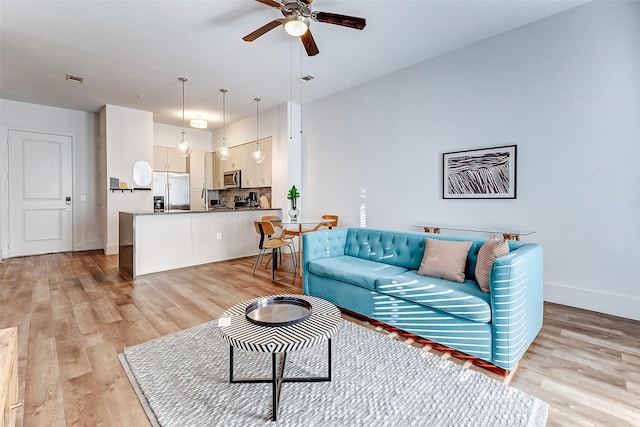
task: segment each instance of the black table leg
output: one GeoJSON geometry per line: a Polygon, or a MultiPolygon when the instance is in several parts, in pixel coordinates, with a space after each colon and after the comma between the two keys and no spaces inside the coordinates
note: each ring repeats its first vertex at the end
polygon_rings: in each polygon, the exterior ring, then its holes
{"type": "Polygon", "coordinates": [[[275,248],[273,249],[272,250],[272,280],[275,280],[275,270],[277,269],[278,265],[278,252],[276,248],[275,248]]]}
{"type": "Polygon", "coordinates": [[[271,378],[244,378],[234,379],[234,351],[233,346],[230,346],[230,356],[229,383],[270,383],[272,386],[272,421],[276,421],[279,407],[279,403],[281,392],[282,384],[286,382],[330,382],[332,377],[331,339],[328,339],[327,377],[284,377],[284,372],[286,361],[286,352],[281,353],[271,353],[272,361],[272,373],[271,378]],[[278,364],[275,357],[280,354],[280,361],[278,364]]]}

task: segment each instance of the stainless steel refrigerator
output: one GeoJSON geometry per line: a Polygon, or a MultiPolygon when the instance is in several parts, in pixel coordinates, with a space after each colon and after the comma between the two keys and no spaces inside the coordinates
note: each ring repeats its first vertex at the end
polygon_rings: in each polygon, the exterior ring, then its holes
{"type": "Polygon", "coordinates": [[[166,172],[153,172],[153,196],[164,196],[164,210],[190,210],[190,185],[188,173],[166,172]]]}

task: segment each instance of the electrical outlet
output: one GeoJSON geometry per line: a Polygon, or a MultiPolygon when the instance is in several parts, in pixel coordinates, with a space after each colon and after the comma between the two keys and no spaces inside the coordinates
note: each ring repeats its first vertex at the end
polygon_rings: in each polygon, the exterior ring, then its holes
{"type": "Polygon", "coordinates": [[[216,234],[217,240],[221,240],[222,238],[222,234],[221,232],[217,232],[217,236],[216,234]]]}

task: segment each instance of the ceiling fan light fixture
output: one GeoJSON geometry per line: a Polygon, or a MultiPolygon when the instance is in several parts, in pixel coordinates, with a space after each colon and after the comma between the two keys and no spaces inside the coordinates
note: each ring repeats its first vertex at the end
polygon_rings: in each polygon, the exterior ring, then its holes
{"type": "Polygon", "coordinates": [[[303,16],[294,14],[288,16],[284,19],[283,24],[285,31],[290,35],[294,37],[299,37],[305,34],[309,27],[309,20],[303,16]]]}

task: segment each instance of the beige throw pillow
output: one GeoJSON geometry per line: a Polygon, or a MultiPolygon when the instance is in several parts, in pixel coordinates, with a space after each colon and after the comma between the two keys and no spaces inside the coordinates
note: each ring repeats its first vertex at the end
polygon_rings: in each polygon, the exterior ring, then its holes
{"type": "Polygon", "coordinates": [[[449,280],[461,283],[464,282],[465,277],[464,273],[468,252],[473,242],[446,241],[427,238],[424,255],[419,269],[418,274],[449,280]]]}
{"type": "Polygon", "coordinates": [[[483,244],[479,251],[475,271],[476,280],[481,290],[486,293],[490,293],[489,282],[489,276],[494,260],[499,257],[509,253],[509,248],[508,243],[504,240],[500,240],[493,236],[483,244]]]}

